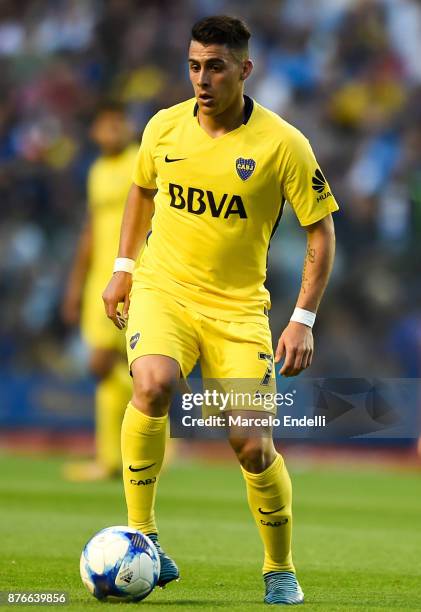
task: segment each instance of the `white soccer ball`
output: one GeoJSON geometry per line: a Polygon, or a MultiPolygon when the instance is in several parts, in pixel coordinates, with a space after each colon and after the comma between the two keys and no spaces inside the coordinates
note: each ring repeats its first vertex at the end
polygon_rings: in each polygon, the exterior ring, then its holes
{"type": "Polygon", "coordinates": [[[152,541],[145,535],[133,528],[125,526],[111,526],[100,531],[88,541],[82,552],[80,560],[80,574],[84,584],[91,594],[100,600],[111,600],[140,601],[149,595],[156,585],[159,577],[160,569],[160,560],[156,549],[152,541]]]}

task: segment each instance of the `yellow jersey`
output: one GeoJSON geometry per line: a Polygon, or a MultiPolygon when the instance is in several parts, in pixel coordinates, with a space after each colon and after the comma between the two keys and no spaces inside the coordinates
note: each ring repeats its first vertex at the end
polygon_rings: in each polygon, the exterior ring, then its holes
{"type": "Polygon", "coordinates": [[[104,288],[112,273],[114,261],[118,251],[119,237],[123,212],[131,182],[132,173],[138,147],[131,143],[119,154],[112,156],[101,156],[91,166],[88,177],[87,186],[88,208],[92,226],[92,249],[89,276],[94,278],[104,288]]]}
{"type": "Polygon", "coordinates": [[[198,122],[196,100],[192,99],[157,113],[146,126],[136,160],[133,176],[134,184],[149,189],[157,189],[151,233],[133,279],[139,286],[161,289],[178,301],[209,317],[229,321],[261,320],[270,305],[269,293],[265,287],[267,256],[270,240],[278,225],[285,201],[289,201],[302,226],[314,223],[338,208],[329,186],[319,167],[308,141],[300,132],[277,115],[245,96],[244,123],[236,129],[214,139],[205,132],[198,122]]]}

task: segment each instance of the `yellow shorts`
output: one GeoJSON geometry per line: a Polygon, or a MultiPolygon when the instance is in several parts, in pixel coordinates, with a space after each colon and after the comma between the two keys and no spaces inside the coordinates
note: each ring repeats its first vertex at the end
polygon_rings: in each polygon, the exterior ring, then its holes
{"type": "Polygon", "coordinates": [[[125,353],[125,336],[124,331],[119,330],[106,315],[102,298],[102,291],[104,290],[106,283],[92,282],[88,281],[84,292],[81,316],[81,329],[82,335],[85,341],[92,350],[96,348],[103,349],[115,350],[125,353]]]}
{"type": "MultiPolygon", "coordinates": [[[[170,357],[178,362],[183,376],[188,376],[199,358],[203,380],[210,383],[205,387],[232,389],[245,392],[251,390],[263,394],[276,392],[271,334],[267,318],[261,322],[228,322],[207,317],[176,301],[166,293],[150,288],[138,288],[135,283],[132,290],[126,339],[129,368],[135,359],[145,355],[158,354],[170,357]]],[[[258,405],[252,408],[259,410],[258,405]]]]}

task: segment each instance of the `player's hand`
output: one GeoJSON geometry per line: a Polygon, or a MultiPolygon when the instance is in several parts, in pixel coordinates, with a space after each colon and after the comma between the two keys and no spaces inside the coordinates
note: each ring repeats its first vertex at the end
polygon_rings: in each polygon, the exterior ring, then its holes
{"type": "Polygon", "coordinates": [[[285,357],[283,365],[279,373],[284,376],[289,377],[298,375],[302,371],[311,365],[314,347],[313,336],[311,328],[301,323],[291,321],[281,334],[275,355],[275,363],[279,363],[283,357],[285,357]]]}
{"type": "Polygon", "coordinates": [[[130,301],[129,296],[132,284],[132,274],[125,272],[115,272],[103,293],[102,296],[104,302],[105,310],[107,315],[119,329],[123,329],[126,325],[130,301]],[[118,304],[123,303],[123,309],[121,313],[118,309],[118,304]]]}

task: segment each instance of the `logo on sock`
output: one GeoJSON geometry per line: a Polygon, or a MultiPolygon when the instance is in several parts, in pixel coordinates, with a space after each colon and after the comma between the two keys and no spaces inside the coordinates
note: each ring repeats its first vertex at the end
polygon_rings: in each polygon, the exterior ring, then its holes
{"type": "Polygon", "coordinates": [[[129,470],[133,472],[137,472],[142,471],[148,469],[156,464],[154,463],[153,463],[149,465],[144,467],[136,468],[135,468],[130,465],[129,466],[129,470]]]}
{"type": "Polygon", "coordinates": [[[285,508],[285,505],[278,509],[271,511],[265,511],[260,508],[258,508],[258,510],[261,514],[266,515],[268,515],[273,514],[282,510],[285,508]]]}
{"type": "Polygon", "coordinates": [[[278,527],[284,525],[288,523],[288,518],[286,517],[278,521],[272,522],[261,519],[260,522],[262,525],[272,527],[278,527]]]}
{"type": "Polygon", "coordinates": [[[156,483],[157,478],[155,477],[151,478],[149,478],[145,480],[138,480],[132,479],[130,480],[130,484],[138,486],[145,486],[156,483]]]}

